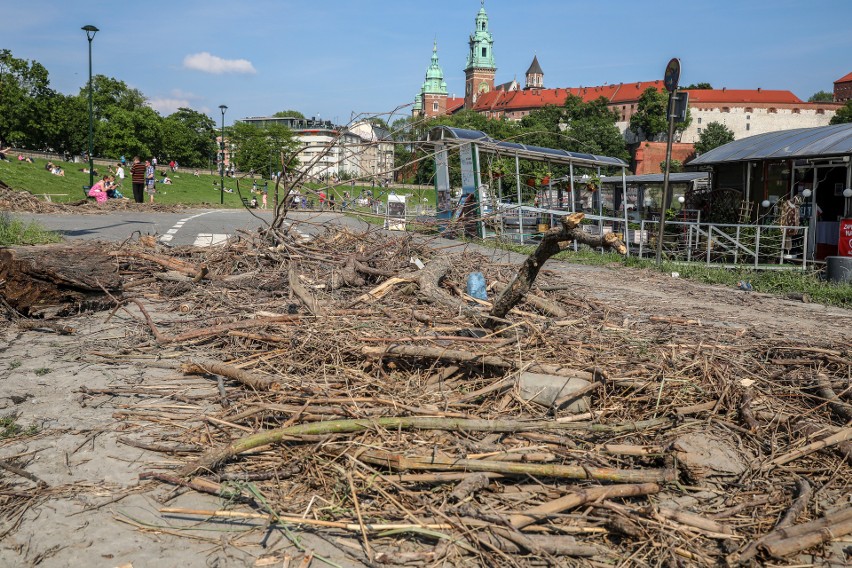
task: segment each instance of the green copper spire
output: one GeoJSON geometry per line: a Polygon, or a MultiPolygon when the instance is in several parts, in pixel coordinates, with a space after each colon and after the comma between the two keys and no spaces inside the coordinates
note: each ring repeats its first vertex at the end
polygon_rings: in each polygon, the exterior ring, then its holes
{"type": "Polygon", "coordinates": [[[476,17],[476,28],[474,33],[470,35],[469,44],[470,47],[465,70],[474,69],[485,69],[496,70],[493,54],[493,39],[492,35],[488,30],[488,18],[484,6],[484,0],[482,0],[480,9],[476,17]]]}
{"type": "Polygon", "coordinates": [[[433,52],[430,65],[427,70],[426,75],[426,79],[423,85],[422,92],[425,94],[434,94],[447,95],[447,87],[442,70],[438,62],[437,47],[437,41],[435,41],[433,47],[433,52]]]}

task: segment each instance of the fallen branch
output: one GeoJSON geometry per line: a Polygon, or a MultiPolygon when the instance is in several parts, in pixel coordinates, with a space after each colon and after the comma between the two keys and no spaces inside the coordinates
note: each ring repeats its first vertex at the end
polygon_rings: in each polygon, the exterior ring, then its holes
{"type": "Polygon", "coordinates": [[[390,430],[407,430],[411,429],[480,432],[508,433],[537,430],[572,430],[596,432],[621,432],[638,431],[672,423],[668,419],[662,418],[641,421],[612,424],[547,421],[522,421],[422,417],[384,417],[371,419],[335,420],[295,425],[259,433],[234,441],[224,448],[211,450],[195,462],[184,467],[181,471],[181,475],[188,475],[199,470],[212,470],[225,461],[235,456],[261,446],[278,443],[284,439],[296,437],[359,432],[374,428],[384,428],[390,430]]]}
{"type": "Polygon", "coordinates": [[[583,231],[579,224],[584,217],[584,213],[575,213],[561,218],[561,227],[555,227],[545,232],[539,245],[536,249],[523,263],[514,279],[503,291],[494,302],[489,315],[495,318],[502,319],[528,293],[539,272],[544,264],[548,259],[562,250],[560,243],[568,241],[577,242],[591,246],[617,250],[620,254],[626,254],[626,247],[613,232],[600,236],[592,235],[583,231]]]}
{"type": "Polygon", "coordinates": [[[210,278],[207,269],[206,265],[197,266],[187,262],[172,258],[167,258],[139,251],[118,250],[107,253],[111,256],[127,258],[133,258],[150,261],[162,267],[182,273],[194,279],[210,278]]]}
{"type": "Polygon", "coordinates": [[[16,324],[19,329],[26,330],[50,330],[63,335],[70,335],[76,333],[76,329],[70,326],[54,322],[35,320],[22,320],[17,320],[16,324]]]}
{"type": "Polygon", "coordinates": [[[240,383],[255,390],[262,391],[276,391],[280,390],[282,386],[280,382],[269,378],[259,377],[237,367],[220,362],[211,360],[199,360],[195,361],[189,361],[181,366],[181,370],[184,374],[193,375],[213,374],[220,375],[240,383]]]}
{"type": "Polygon", "coordinates": [[[289,271],[289,286],[293,293],[302,303],[312,315],[321,315],[321,311],[320,306],[315,296],[309,292],[305,286],[301,282],[297,271],[295,265],[291,264],[289,271]]]}

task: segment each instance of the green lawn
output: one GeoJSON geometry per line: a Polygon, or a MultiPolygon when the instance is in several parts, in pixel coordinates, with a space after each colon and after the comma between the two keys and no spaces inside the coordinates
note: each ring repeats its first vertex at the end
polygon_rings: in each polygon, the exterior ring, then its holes
{"type": "MultiPolygon", "coordinates": [[[[89,185],[89,174],[80,171],[85,165],[53,161],[65,170],[65,177],[56,176],[45,170],[46,160],[37,160],[33,163],[19,162],[13,155],[9,161],[0,161],[0,180],[15,190],[25,190],[37,195],[52,194],[51,201],[58,202],[76,201],[84,197],[83,187],[89,185]]],[[[155,202],[165,204],[178,204],[201,207],[220,207],[220,176],[210,175],[209,170],[202,170],[196,178],[192,170],[186,169],[170,175],[173,185],[158,184],[155,202]]],[[[377,199],[386,202],[388,189],[373,188],[369,185],[356,185],[352,187],[347,181],[333,189],[338,207],[342,204],[342,196],[347,190],[354,198],[364,190],[372,190],[377,199]]],[[[400,194],[411,194],[409,202],[412,207],[417,203],[434,205],[435,198],[434,191],[422,190],[395,190],[400,194]]],[[[224,207],[240,207],[241,203],[237,191],[237,180],[225,177],[223,186],[235,193],[224,193],[224,207]]],[[[239,189],[244,197],[251,198],[252,178],[239,178],[239,189]]],[[[121,191],[127,197],[132,198],[132,191],[128,177],[121,191]]],[[[269,182],[268,206],[272,206],[272,192],[275,182],[269,182]]],[[[308,188],[315,190],[327,186],[308,184],[308,188]]],[[[257,178],[258,185],[261,189],[265,180],[257,178]]],[[[157,178],[162,179],[159,173],[163,168],[158,168],[157,178]]],[[[96,165],[96,169],[100,174],[102,169],[96,165]]],[[[313,198],[317,206],[319,199],[313,198]]]]}

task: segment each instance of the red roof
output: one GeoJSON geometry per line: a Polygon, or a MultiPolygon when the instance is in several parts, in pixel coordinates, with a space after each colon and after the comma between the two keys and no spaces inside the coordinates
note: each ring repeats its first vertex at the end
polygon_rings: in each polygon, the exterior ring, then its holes
{"type": "Polygon", "coordinates": [[[835,84],[837,83],[841,83],[848,82],[852,81],[852,72],[850,72],[850,73],[842,77],[834,82],[835,84]]]}
{"type": "Polygon", "coordinates": [[[446,105],[446,113],[450,114],[463,107],[464,103],[464,98],[448,97],[446,105]]]}
{"type": "MultiPolygon", "coordinates": [[[[530,89],[511,91],[494,90],[480,95],[473,109],[478,112],[512,112],[540,108],[547,105],[562,105],[570,94],[581,98],[585,102],[590,102],[603,96],[611,105],[635,104],[648,88],[664,90],[663,81],[657,80],[588,87],[545,89],[530,89]]],[[[789,90],[750,90],[706,89],[704,90],[689,90],[690,103],[718,104],[722,103],[735,104],[804,104],[801,100],[789,90]]],[[[463,99],[448,99],[447,112],[458,109],[449,102],[463,99]]],[[[852,73],[848,76],[852,79],[852,73]]]]}
{"type": "Polygon", "coordinates": [[[762,90],[764,89],[750,90],[710,89],[703,90],[699,89],[697,90],[688,90],[690,100],[690,104],[699,103],[729,103],[733,104],[742,103],[758,103],[799,104],[804,102],[790,91],[782,90],[762,90]]]}

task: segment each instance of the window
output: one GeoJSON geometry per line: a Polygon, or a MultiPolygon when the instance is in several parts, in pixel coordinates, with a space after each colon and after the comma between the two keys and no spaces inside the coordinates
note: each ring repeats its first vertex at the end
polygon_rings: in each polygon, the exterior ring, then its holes
{"type": "Polygon", "coordinates": [[[722,107],[721,112],[726,113],[730,112],[730,108],[728,107],[722,107]]]}
{"type": "Polygon", "coordinates": [[[702,123],[702,119],[703,118],[699,117],[697,119],[697,124],[701,124],[702,123]]]}
{"type": "Polygon", "coordinates": [[[698,127],[700,128],[697,128],[697,133],[700,135],[702,132],[702,128],[698,127]]]}
{"type": "Polygon", "coordinates": [[[749,131],[750,129],[750,123],[747,123],[746,126],[746,130],[749,131]]]}
{"type": "Polygon", "coordinates": [[[750,120],[750,115],[746,115],[746,120],[750,120]]]}
{"type": "Polygon", "coordinates": [[[769,108],[767,111],[768,114],[773,114],[777,113],[777,110],[774,108],[769,108]]]}
{"type": "Polygon", "coordinates": [[[792,113],[795,114],[800,114],[800,109],[798,108],[794,108],[793,110],[792,108],[792,113]]]}
{"type": "Polygon", "coordinates": [[[440,109],[439,108],[438,102],[433,102],[433,111],[436,112],[440,109]]]}
{"type": "Polygon", "coordinates": [[[483,47],[482,50],[482,56],[484,59],[487,55],[487,48],[483,47]]]}
{"type": "Polygon", "coordinates": [[[825,111],[823,110],[825,109],[817,109],[816,112],[817,115],[823,115],[825,111]]]}

